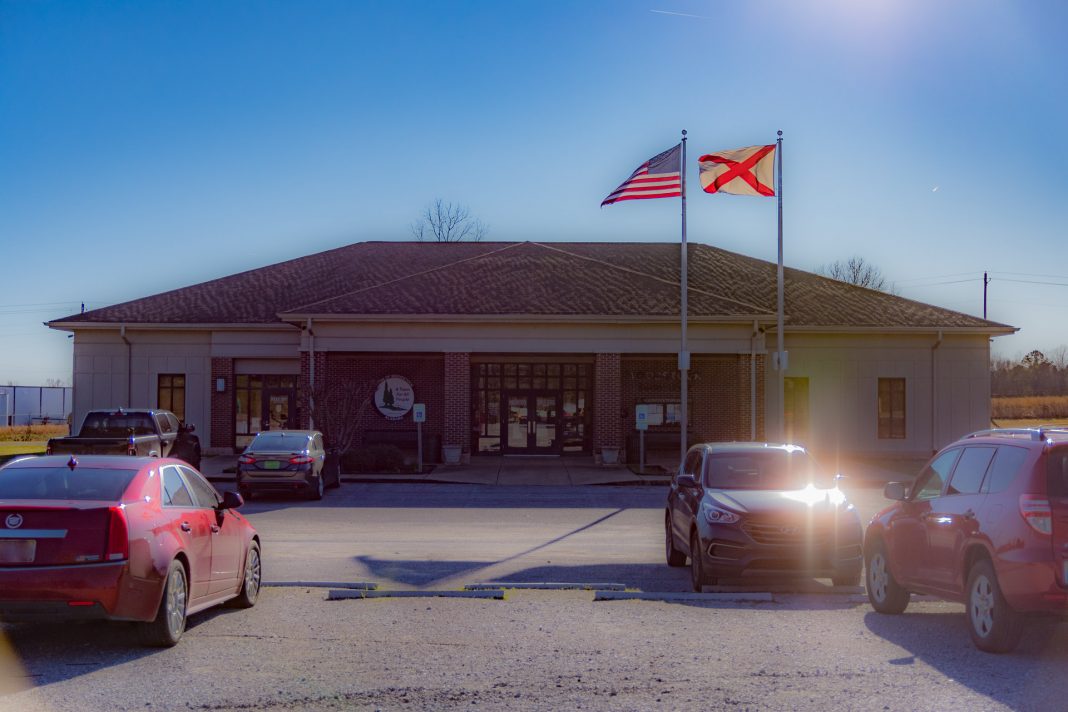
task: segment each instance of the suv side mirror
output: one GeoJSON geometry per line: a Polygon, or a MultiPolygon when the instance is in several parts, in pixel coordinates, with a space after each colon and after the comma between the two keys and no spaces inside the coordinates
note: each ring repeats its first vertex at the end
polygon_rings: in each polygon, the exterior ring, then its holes
{"type": "Polygon", "coordinates": [[[891,500],[900,501],[904,501],[907,499],[908,489],[904,483],[900,482],[891,482],[886,484],[884,491],[884,497],[891,500]]]}
{"type": "Polygon", "coordinates": [[[685,474],[681,473],[676,477],[676,482],[679,487],[696,488],[697,484],[695,478],[692,474],[685,474]]]}

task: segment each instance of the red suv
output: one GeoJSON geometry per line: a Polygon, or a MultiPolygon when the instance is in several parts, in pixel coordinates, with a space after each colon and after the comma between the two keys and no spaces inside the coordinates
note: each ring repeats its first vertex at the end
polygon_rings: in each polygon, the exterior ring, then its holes
{"type": "Polygon", "coordinates": [[[973,433],[944,448],[930,461],[910,486],[895,481],[886,485],[884,495],[897,502],[876,515],[867,528],[864,544],[868,598],[877,612],[889,614],[903,613],[913,591],[965,603],[973,643],[986,652],[1007,652],[1014,649],[1020,639],[1024,614],[1065,614],[1068,610],[1068,429],[1038,428],[989,430],[973,433]]]}

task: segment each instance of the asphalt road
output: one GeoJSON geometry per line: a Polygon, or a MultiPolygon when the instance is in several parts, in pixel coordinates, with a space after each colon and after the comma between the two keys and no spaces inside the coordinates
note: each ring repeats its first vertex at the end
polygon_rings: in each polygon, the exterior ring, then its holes
{"type": "MultiPolygon", "coordinates": [[[[690,591],[688,570],[664,566],[663,529],[664,487],[498,487],[474,485],[345,485],[316,503],[280,498],[256,499],[241,509],[263,535],[265,579],[273,581],[369,581],[391,589],[444,589],[491,581],[525,582],[619,583],[646,591],[690,591]]],[[[884,503],[879,489],[859,488],[849,493],[865,521],[884,503]]]]}
{"type": "MultiPolygon", "coordinates": [[[[511,591],[505,600],[427,598],[327,601],[325,588],[265,588],[257,607],[247,611],[221,609],[194,616],[180,645],[168,651],[140,648],[130,627],[118,624],[24,625],[0,627],[0,711],[45,712],[124,710],[562,709],[627,710],[683,709],[1064,709],[1060,681],[1068,661],[1068,626],[1032,624],[1019,651],[1006,657],[982,654],[971,646],[960,605],[917,600],[902,617],[879,616],[858,596],[784,594],[769,602],[687,601],[597,601],[585,591],[511,591]]],[[[661,536],[663,488],[510,488],[457,485],[348,485],[315,504],[281,499],[252,502],[244,509],[263,536],[267,580],[376,581],[383,589],[432,591],[485,581],[617,582],[647,591],[686,591],[687,574],[664,566],[661,536]]],[[[865,518],[884,503],[878,489],[851,492],[865,518]]]]}

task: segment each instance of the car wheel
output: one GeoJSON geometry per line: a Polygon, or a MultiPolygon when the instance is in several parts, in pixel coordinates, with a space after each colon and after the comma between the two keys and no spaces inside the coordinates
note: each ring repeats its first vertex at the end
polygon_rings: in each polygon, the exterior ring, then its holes
{"type": "Polygon", "coordinates": [[[691,575],[691,582],[694,591],[699,593],[703,591],[704,586],[715,585],[716,579],[710,576],[705,572],[700,551],[700,544],[699,537],[696,531],[691,534],[690,545],[691,575]]]}
{"type": "Polygon", "coordinates": [[[676,549],[672,530],[671,519],[671,515],[667,514],[665,518],[665,539],[666,561],[669,566],[674,567],[681,567],[685,565],[686,561],[686,557],[684,553],[676,549]]]}
{"type": "Polygon", "coordinates": [[[144,644],[156,647],[172,647],[177,643],[185,630],[188,590],[186,574],[181,562],[174,560],[170,565],[165,582],[162,598],[156,617],[153,621],[141,624],[140,629],[141,638],[144,644]]]}
{"type": "Polygon", "coordinates": [[[868,598],[872,606],[877,612],[887,614],[900,614],[905,610],[910,600],[910,593],[898,584],[891,573],[884,543],[878,539],[870,548],[866,560],[866,586],[868,598]]]}
{"type": "Polygon", "coordinates": [[[325,486],[324,483],[324,479],[322,476],[314,477],[314,482],[309,484],[308,497],[312,500],[320,500],[323,498],[325,486]]]}
{"type": "Polygon", "coordinates": [[[242,585],[237,597],[231,601],[232,606],[238,608],[250,608],[255,605],[260,590],[262,579],[262,564],[258,542],[251,541],[247,553],[242,585]]]}
{"type": "Polygon", "coordinates": [[[1008,605],[1001,592],[992,563],[985,558],[976,562],[969,572],[967,586],[967,611],[972,639],[977,648],[986,652],[1003,653],[1012,651],[1017,645],[1021,636],[1023,625],[1022,617],[1008,605]]]}

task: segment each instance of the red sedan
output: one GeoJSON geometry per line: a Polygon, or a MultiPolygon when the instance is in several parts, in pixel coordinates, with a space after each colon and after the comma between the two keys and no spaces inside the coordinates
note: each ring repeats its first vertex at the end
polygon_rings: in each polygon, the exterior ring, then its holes
{"type": "Polygon", "coordinates": [[[0,620],[91,618],[139,622],[144,643],[172,647],[182,635],[189,615],[226,601],[239,607],[251,607],[257,599],[261,580],[260,542],[257,532],[236,509],[244,503],[233,491],[221,496],[199,472],[180,460],[115,456],[49,456],[17,459],[0,468],[0,620]]]}

